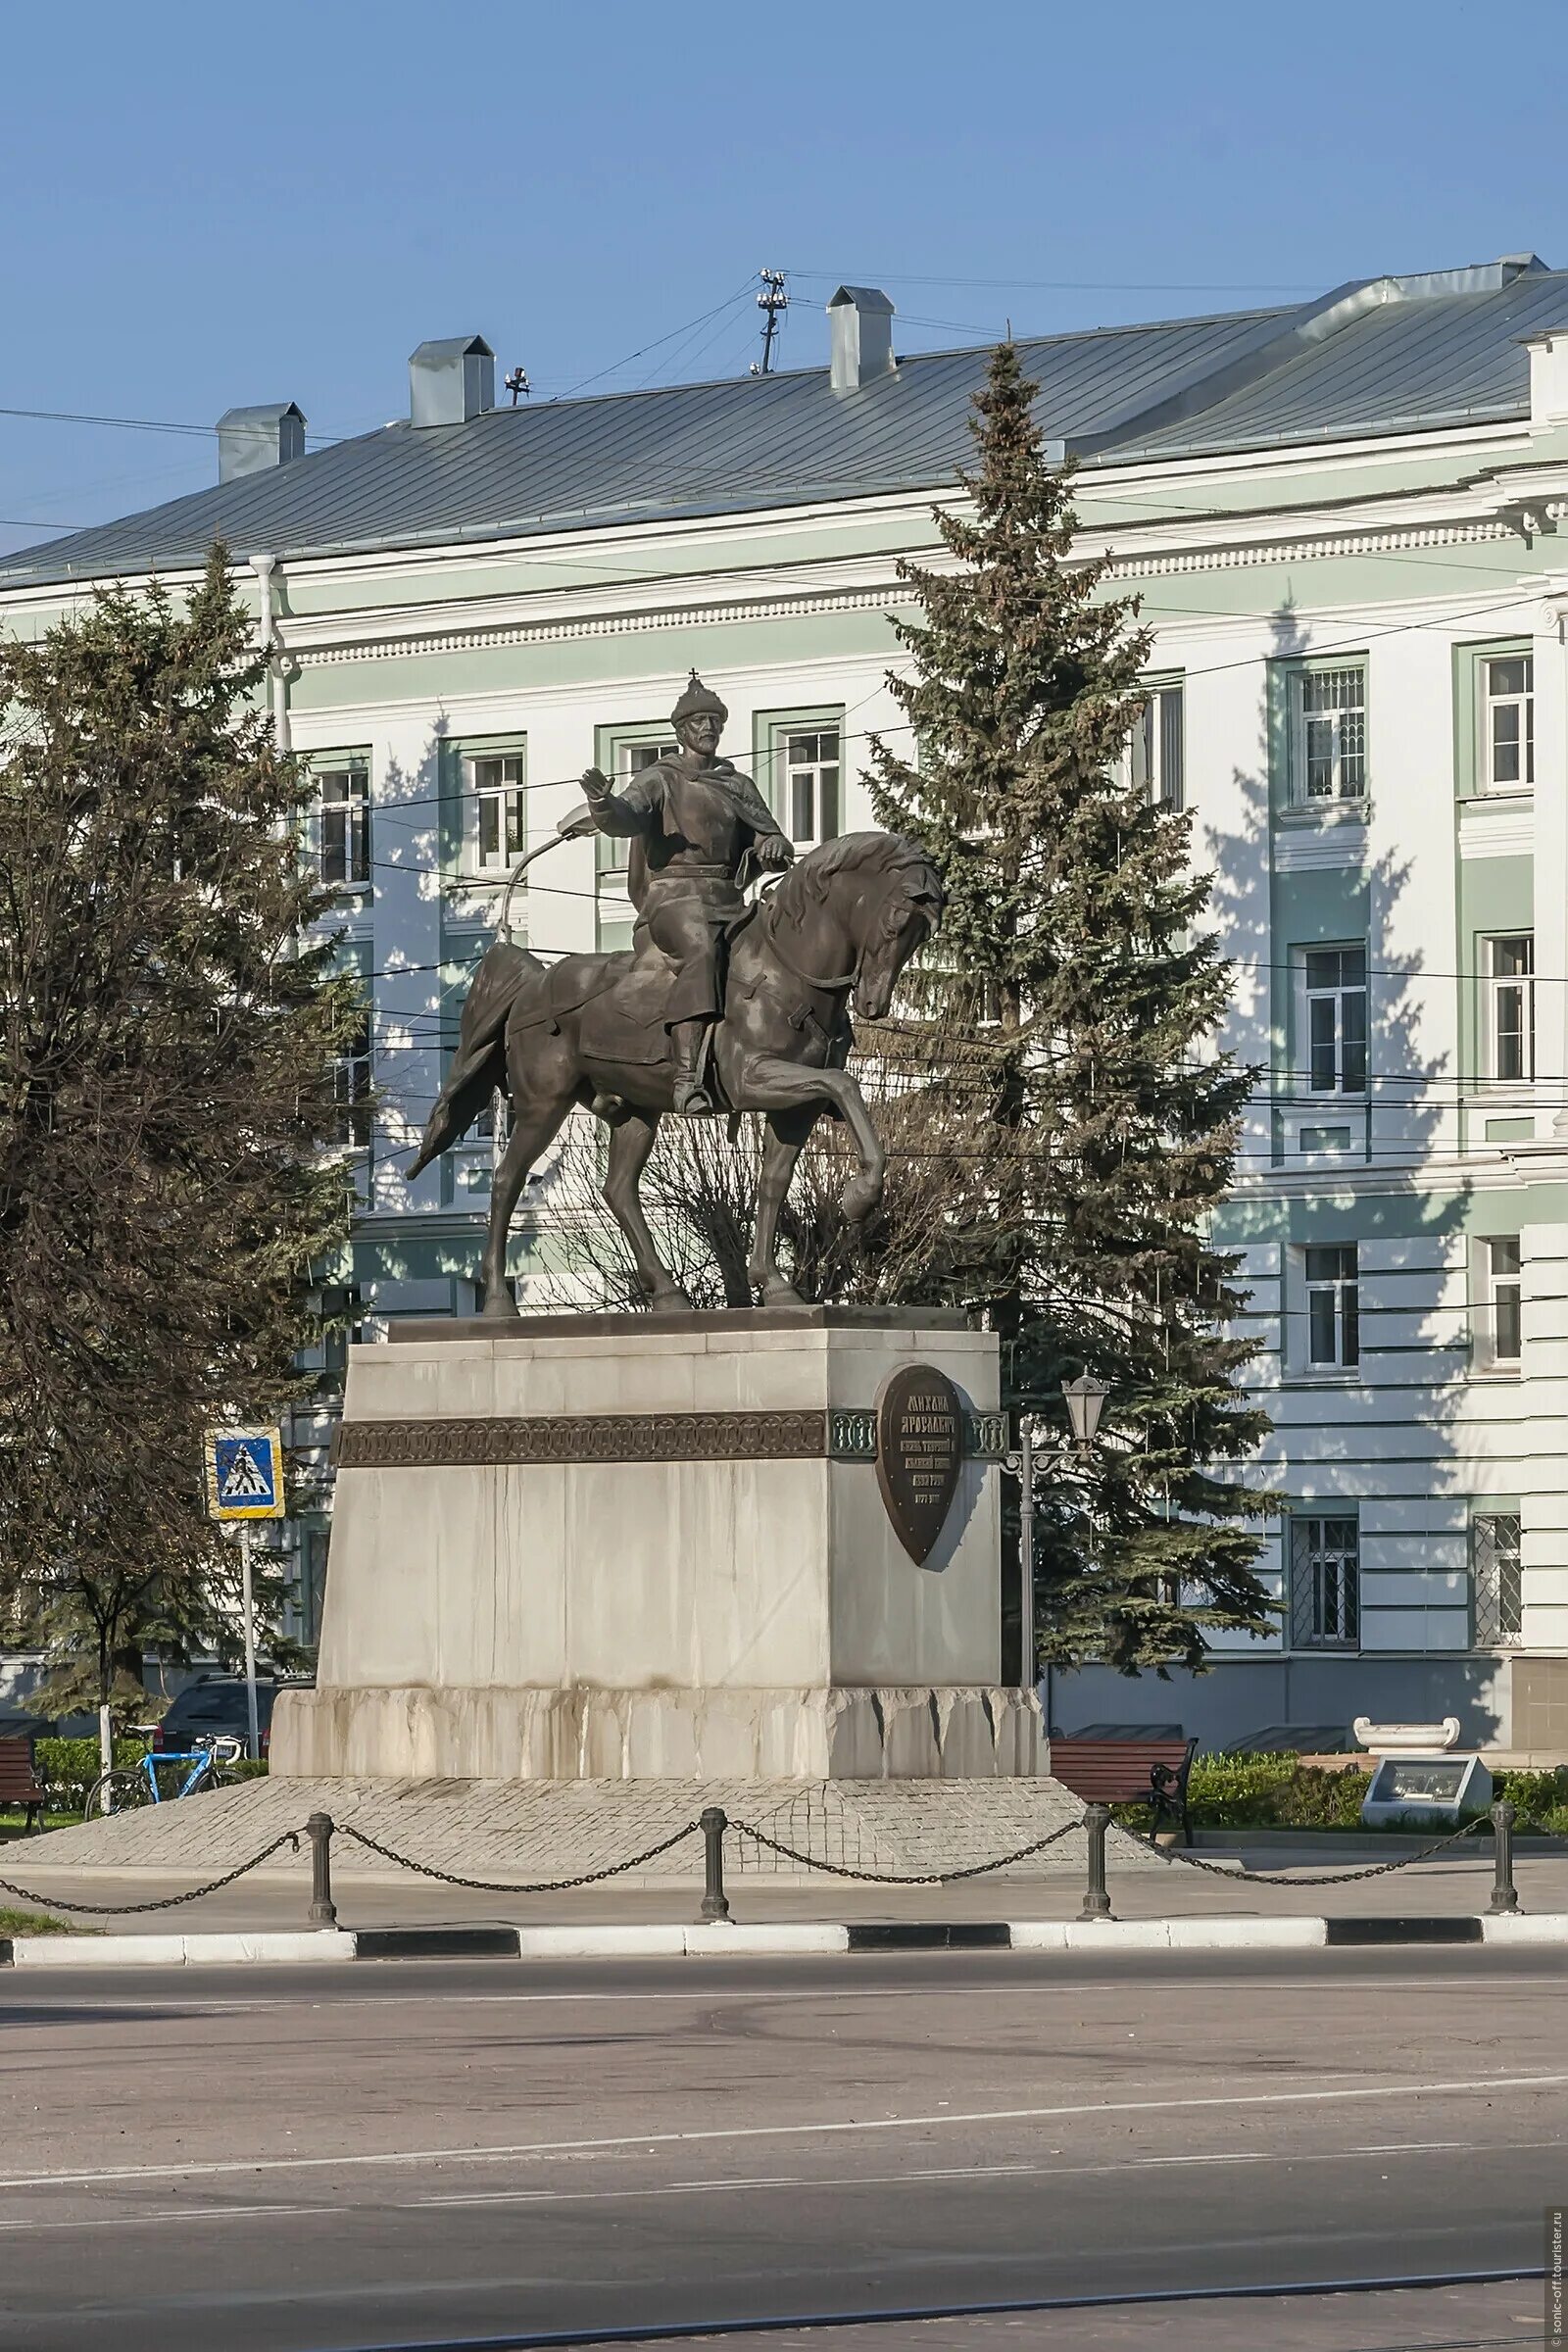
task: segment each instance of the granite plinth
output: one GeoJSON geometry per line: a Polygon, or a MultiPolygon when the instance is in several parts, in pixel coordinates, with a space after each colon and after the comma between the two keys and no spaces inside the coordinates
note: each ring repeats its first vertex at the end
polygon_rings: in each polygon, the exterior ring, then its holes
{"type": "Polygon", "coordinates": [[[953,1318],[867,1310],[804,1310],[678,1317],[568,1317],[399,1333],[398,1344],[352,1348],[316,1691],[281,1694],[270,1740],[274,1773],[578,1779],[724,1776],[986,1778],[1035,1772],[1040,1729],[1033,1694],[1000,1688],[1000,1479],[994,1459],[965,1458],[942,1537],[923,1565],[906,1553],[885,1511],[869,1450],[842,1451],[842,1431],[863,1431],[893,1371],[923,1362],[946,1372],[970,1416],[998,1409],[998,1343],[953,1318]]]}

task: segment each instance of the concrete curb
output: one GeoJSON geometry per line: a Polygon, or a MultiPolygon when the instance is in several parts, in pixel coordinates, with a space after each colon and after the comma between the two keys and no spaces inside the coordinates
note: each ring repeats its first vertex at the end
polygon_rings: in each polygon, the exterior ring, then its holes
{"type": "Polygon", "coordinates": [[[1489,1916],[1211,1918],[1102,1921],[805,1923],[421,1928],[399,1930],[106,1935],[0,1938],[0,1965],[84,1968],[321,1963],[412,1958],[776,1957],[808,1954],[928,1950],[1129,1951],[1258,1951],[1435,1944],[1568,1944],[1567,1913],[1489,1916]]]}

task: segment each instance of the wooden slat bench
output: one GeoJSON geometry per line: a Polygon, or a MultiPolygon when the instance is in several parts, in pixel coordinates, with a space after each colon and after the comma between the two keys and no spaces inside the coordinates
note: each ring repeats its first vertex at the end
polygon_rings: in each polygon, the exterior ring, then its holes
{"type": "Polygon", "coordinates": [[[29,1831],[34,1827],[46,1801],[46,1794],[35,1774],[31,1740],[25,1737],[0,1736],[0,1807],[24,1807],[25,1828],[29,1831]]]}
{"type": "Polygon", "coordinates": [[[1185,1846],[1194,1843],[1188,1810],[1188,1782],[1199,1740],[1165,1737],[1102,1739],[1054,1737],[1050,1740],[1048,1771],[1086,1803],[1149,1803],[1153,1807],[1155,1831],[1168,1821],[1179,1827],[1185,1846]]]}

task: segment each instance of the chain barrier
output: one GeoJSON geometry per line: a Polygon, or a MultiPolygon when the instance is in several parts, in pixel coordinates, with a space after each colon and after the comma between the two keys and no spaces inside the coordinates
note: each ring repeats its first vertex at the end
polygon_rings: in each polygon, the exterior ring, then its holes
{"type": "Polygon", "coordinates": [[[728,1828],[773,1852],[812,1870],[852,1880],[882,1885],[943,1885],[986,1875],[1042,1851],[1068,1834],[1082,1828],[1082,1821],[1069,1821],[1038,1840],[992,1860],[947,1872],[894,1874],[867,1870],[817,1859],[772,1838],[757,1826],[731,1819],[728,1828]]]}
{"type": "MultiPolygon", "coordinates": [[[[1279,1879],[1275,1884],[1293,1887],[1343,1884],[1387,1874],[1446,1850],[1477,1831],[1494,1827],[1488,1817],[1467,1823],[1448,1836],[1406,1855],[1398,1856],[1383,1862],[1343,1871],[1315,1873],[1279,1879]]],[[[1155,1852],[1164,1863],[1180,1863],[1202,1872],[1223,1877],[1233,1885],[1244,1875],[1233,1865],[1207,1862],[1183,1849],[1158,1847],[1139,1834],[1112,1820],[1108,1826],[1120,1837],[1147,1851],[1155,1852]]],[[[1269,1884],[1247,1874],[1246,1882],[1249,1886],[1269,1884]]]]}
{"type": "Polygon", "coordinates": [[[668,1851],[691,1837],[701,1834],[701,1824],[695,1819],[664,1839],[628,1859],[567,1878],[540,1883],[487,1882],[462,1876],[400,1854],[348,1823],[334,1823],[335,1836],[349,1838],[392,1863],[441,1883],[478,1891],[528,1894],[566,1890],[599,1883],[625,1873],[668,1851]]]}
{"type": "Polygon", "coordinates": [[[0,1890],[37,1905],[42,1912],[61,1911],[86,1915],[128,1916],[170,1909],[224,1888],[260,1865],[285,1844],[298,1851],[301,1832],[289,1829],[255,1855],[219,1878],[176,1895],[137,1902],[84,1903],[50,1894],[34,1893],[0,1878],[0,1890]]]}

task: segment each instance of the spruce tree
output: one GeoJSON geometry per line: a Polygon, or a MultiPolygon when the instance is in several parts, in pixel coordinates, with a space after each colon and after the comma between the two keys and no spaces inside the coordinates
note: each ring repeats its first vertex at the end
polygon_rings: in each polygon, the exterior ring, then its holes
{"type": "Polygon", "coordinates": [[[872,745],[878,821],[920,841],[942,869],[950,899],[940,938],[912,979],[911,1009],[928,1057],[927,1096],[944,1121],[952,1202],[928,1293],[978,1309],[1001,1338],[1006,1406],[1055,1428],[1036,1484],[1040,1653],[1065,1666],[1102,1658],[1127,1671],[1200,1661],[1214,1628],[1264,1630],[1273,1620],[1252,1568],[1260,1541],[1250,1524],[1268,1503],[1240,1470],[1269,1425],[1240,1382],[1251,1348],[1220,1328],[1240,1307],[1231,1258],[1207,1245],[1207,1226],[1232,1174],[1239,1116],[1253,1079],[1216,1048],[1229,971],[1202,923],[1209,883],[1191,869],[1190,820],[1132,783],[1125,756],[1150,645],[1135,604],[1104,593],[1105,561],[1075,561],[1071,469],[1048,464],[1028,383],[1010,341],[997,349],[971,423],[979,463],[961,478],[968,511],[933,514],[953,566],[900,565],[924,617],[896,624],[911,667],[889,682],[909,722],[907,748],[872,745]],[[1086,1371],[1110,1389],[1098,1445],[1070,1449],[1061,1382],[1086,1371]]]}
{"type": "MultiPolygon", "coordinates": [[[[250,622],[216,549],[203,582],[183,606],[165,593],[105,592],[36,641],[0,644],[0,1638],[48,1642],[58,1699],[137,1695],[144,1646],[182,1656],[198,1643],[233,1651],[235,1556],[205,1513],[203,1430],[225,1419],[271,1419],[303,1387],[293,1359],[312,1327],[307,1280],[344,1246],[349,1212],[344,1170],[329,1152],[338,1130],[334,1059],[364,1016],[327,945],[303,941],[330,904],[298,854],[307,779],[273,749],[250,622]]],[[[263,1602],[277,1600],[281,1580],[263,1577],[263,1602]]]]}

